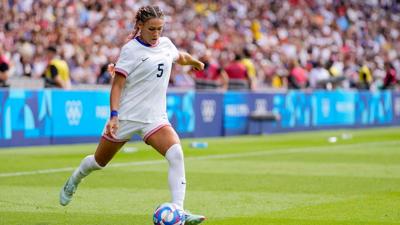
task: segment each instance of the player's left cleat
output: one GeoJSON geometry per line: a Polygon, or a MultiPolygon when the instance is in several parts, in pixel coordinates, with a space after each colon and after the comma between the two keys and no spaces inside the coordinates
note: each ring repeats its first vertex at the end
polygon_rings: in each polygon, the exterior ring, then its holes
{"type": "Polygon", "coordinates": [[[71,200],[77,188],[78,184],[76,184],[72,181],[71,176],[66,182],[62,189],[61,189],[60,193],[60,197],[59,201],[62,206],[66,206],[71,200]]]}
{"type": "Polygon", "coordinates": [[[184,213],[185,223],[183,224],[188,225],[196,225],[202,223],[205,219],[206,221],[206,217],[205,216],[192,214],[190,212],[186,211],[184,213]]]}

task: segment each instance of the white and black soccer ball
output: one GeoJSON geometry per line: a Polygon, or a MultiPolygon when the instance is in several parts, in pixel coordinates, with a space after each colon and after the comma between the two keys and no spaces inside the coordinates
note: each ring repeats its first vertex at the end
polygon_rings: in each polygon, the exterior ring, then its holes
{"type": "Polygon", "coordinates": [[[154,225],[184,225],[184,213],[182,209],[177,205],[173,203],[164,203],[160,205],[159,205],[154,212],[153,217],[153,219],[154,225]]]}

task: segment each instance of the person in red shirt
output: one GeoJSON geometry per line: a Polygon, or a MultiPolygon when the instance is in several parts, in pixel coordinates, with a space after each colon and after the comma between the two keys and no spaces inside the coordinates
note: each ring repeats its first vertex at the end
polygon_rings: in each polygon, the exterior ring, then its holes
{"type": "Polygon", "coordinates": [[[242,56],[238,54],[236,54],[234,60],[230,63],[224,68],[229,78],[228,89],[233,90],[244,90],[253,89],[253,82],[249,75],[248,76],[247,70],[244,64],[241,62],[242,56]]]}
{"type": "Polygon", "coordinates": [[[386,75],[384,79],[384,83],[383,84],[382,89],[390,89],[395,87],[397,83],[396,75],[396,71],[392,64],[390,62],[386,62],[385,65],[386,75]]]}
{"type": "Polygon", "coordinates": [[[210,53],[206,53],[200,60],[204,63],[204,70],[200,71],[196,70],[193,71],[193,75],[195,82],[195,86],[196,90],[206,90],[222,88],[224,90],[226,90],[228,86],[228,76],[224,70],[217,64],[212,62],[211,59],[210,53]]]}
{"type": "Polygon", "coordinates": [[[302,89],[307,87],[308,85],[308,75],[306,70],[300,66],[297,60],[294,59],[290,61],[288,67],[289,72],[288,79],[289,88],[294,89],[302,89]]]}

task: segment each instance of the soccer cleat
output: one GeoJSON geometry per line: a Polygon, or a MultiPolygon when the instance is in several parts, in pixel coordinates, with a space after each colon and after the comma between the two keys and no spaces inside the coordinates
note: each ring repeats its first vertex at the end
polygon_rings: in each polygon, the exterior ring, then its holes
{"type": "Polygon", "coordinates": [[[66,206],[71,200],[77,188],[77,185],[79,184],[76,184],[72,181],[71,176],[66,182],[62,189],[61,189],[60,193],[60,197],[59,201],[62,206],[66,206]]]}
{"type": "Polygon", "coordinates": [[[206,217],[205,216],[192,214],[190,212],[186,211],[185,210],[184,215],[185,223],[183,224],[188,225],[196,225],[202,223],[205,219],[206,221],[206,217]]]}

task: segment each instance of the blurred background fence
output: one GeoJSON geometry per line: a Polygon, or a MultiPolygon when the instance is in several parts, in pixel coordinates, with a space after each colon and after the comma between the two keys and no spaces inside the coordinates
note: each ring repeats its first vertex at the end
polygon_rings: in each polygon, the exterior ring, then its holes
{"type": "MultiPolygon", "coordinates": [[[[307,92],[293,91],[285,93],[249,92],[232,92],[218,93],[214,92],[170,91],[167,98],[167,107],[168,117],[180,136],[187,137],[222,136],[308,130],[338,128],[351,128],[400,125],[400,93],[391,91],[373,92],[343,91],[319,91],[307,92]],[[278,120],[274,121],[252,121],[250,115],[254,113],[264,114],[269,112],[279,115],[278,120]]],[[[55,144],[68,143],[95,142],[100,138],[104,124],[109,116],[109,90],[84,90],[68,91],[55,89],[37,90],[11,89],[2,89],[0,93],[0,147],[11,146],[55,144]]]]}

